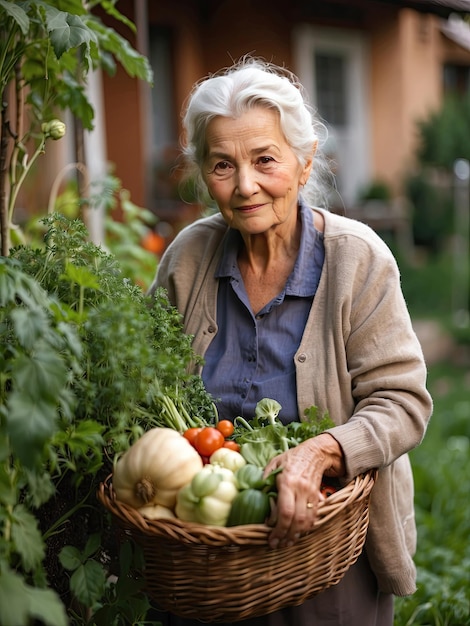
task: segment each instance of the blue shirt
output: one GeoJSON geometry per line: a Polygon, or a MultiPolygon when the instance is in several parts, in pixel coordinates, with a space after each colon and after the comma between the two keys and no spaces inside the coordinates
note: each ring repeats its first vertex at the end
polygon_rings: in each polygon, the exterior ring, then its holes
{"type": "Polygon", "coordinates": [[[215,276],[219,282],[217,301],[217,314],[218,332],[207,350],[202,375],[206,387],[216,400],[220,418],[233,420],[236,416],[253,417],[256,403],[265,397],[277,400],[283,406],[279,416],[285,423],[299,419],[297,401],[294,356],[299,346],[321,274],[324,258],[323,235],[314,228],[312,210],[301,201],[300,205],[301,227],[301,239],[298,255],[292,272],[288,278],[284,289],[260,311],[256,315],[252,312],[238,265],[237,258],[242,239],[238,231],[230,229],[215,276]]]}

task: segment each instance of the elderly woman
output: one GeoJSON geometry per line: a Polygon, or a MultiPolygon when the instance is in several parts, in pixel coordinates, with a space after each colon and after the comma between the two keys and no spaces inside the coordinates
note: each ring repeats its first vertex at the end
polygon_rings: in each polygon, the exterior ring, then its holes
{"type": "MultiPolygon", "coordinates": [[[[194,336],[194,350],[205,358],[202,374],[206,387],[217,400],[220,417],[231,419],[238,415],[252,417],[257,401],[266,396],[282,404],[281,420],[298,420],[312,404],[329,412],[336,426],[273,459],[266,471],[282,466],[283,471],[277,475],[278,501],[270,539],[271,548],[292,544],[315,523],[322,474],[350,479],[374,467],[380,470],[370,504],[370,524],[364,552],[339,583],[300,606],[241,623],[246,626],[307,626],[311,625],[392,626],[394,596],[414,593],[415,569],[412,558],[416,543],[412,475],[407,452],[420,443],[431,413],[431,400],[425,387],[426,369],[402,294],[396,261],[382,240],[367,226],[317,207],[324,162],[317,147],[323,126],[315,120],[297,79],[285,70],[257,59],[248,58],[194,86],[184,117],[186,134],[185,155],[219,211],[187,227],[178,235],[161,260],[153,288],[162,284],[183,317],[186,332],[194,336]]],[[[192,621],[162,614],[163,624],[190,626],[192,621]]]]}

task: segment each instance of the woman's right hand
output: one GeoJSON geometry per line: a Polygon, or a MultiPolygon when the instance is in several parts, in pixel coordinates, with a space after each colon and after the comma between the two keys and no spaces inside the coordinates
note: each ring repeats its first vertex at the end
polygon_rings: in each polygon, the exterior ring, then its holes
{"type": "Polygon", "coordinates": [[[275,457],[267,466],[265,470],[265,475],[276,469],[283,468],[276,476],[276,481],[278,493],[276,505],[273,510],[270,521],[274,526],[269,538],[269,543],[272,548],[281,547],[292,545],[299,539],[300,535],[311,530],[317,517],[318,505],[323,498],[320,489],[323,476],[338,477],[344,475],[345,471],[342,449],[332,435],[326,433],[322,433],[275,457]]]}

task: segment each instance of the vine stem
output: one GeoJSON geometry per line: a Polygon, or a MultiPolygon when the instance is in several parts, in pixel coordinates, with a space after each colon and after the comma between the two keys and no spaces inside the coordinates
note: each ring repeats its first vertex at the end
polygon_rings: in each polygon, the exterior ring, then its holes
{"type": "Polygon", "coordinates": [[[37,147],[33,155],[28,163],[25,162],[27,154],[25,157],[23,166],[23,170],[12,190],[8,210],[8,220],[11,225],[13,213],[19,191],[26,177],[32,166],[39,156],[45,152],[44,148],[45,148],[46,139],[47,138],[43,137],[37,147]]]}
{"type": "Polygon", "coordinates": [[[60,186],[66,174],[73,169],[75,169],[81,173],[83,177],[86,177],[88,172],[87,168],[85,164],[80,162],[74,162],[66,165],[62,169],[55,178],[52,185],[51,190],[49,197],[48,208],[48,213],[49,215],[53,213],[55,204],[57,199],[60,186]]]}
{"type": "Polygon", "coordinates": [[[67,511],[64,515],[54,522],[50,528],[43,534],[43,540],[45,541],[55,534],[59,532],[57,529],[63,524],[77,511],[82,508],[88,508],[93,509],[92,505],[86,505],[85,503],[89,495],[88,493],[81,501],[77,503],[74,507],[67,511]]]}

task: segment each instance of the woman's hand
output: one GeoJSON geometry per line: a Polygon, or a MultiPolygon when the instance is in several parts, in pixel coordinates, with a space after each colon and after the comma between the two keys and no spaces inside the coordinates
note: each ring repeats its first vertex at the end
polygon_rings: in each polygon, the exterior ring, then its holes
{"type": "Polygon", "coordinates": [[[345,471],[342,449],[333,436],[326,432],[306,441],[274,458],[265,469],[265,475],[278,468],[283,468],[276,478],[278,494],[276,506],[270,521],[274,526],[269,538],[270,547],[274,548],[292,545],[299,538],[301,534],[311,530],[316,518],[318,505],[324,497],[320,492],[320,487],[323,475],[338,477],[344,475],[345,471]]]}

